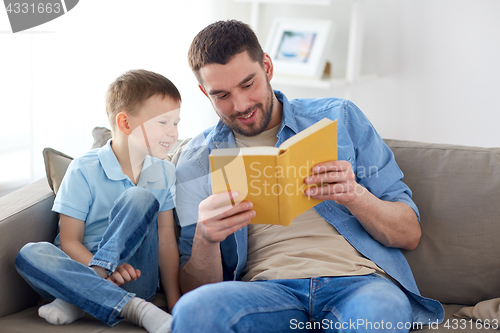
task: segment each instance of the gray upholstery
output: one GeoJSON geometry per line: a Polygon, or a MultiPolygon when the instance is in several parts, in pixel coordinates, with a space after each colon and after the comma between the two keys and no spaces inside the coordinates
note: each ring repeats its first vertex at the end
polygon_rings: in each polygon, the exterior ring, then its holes
{"type": "Polygon", "coordinates": [[[387,141],[395,154],[397,162],[405,174],[404,180],[413,192],[413,198],[421,214],[422,239],[416,250],[405,253],[422,294],[446,303],[473,305],[483,300],[500,297],[500,198],[500,148],[477,148],[395,141],[387,141]]]}
{"type": "Polygon", "coordinates": [[[54,195],[44,178],[34,183],[10,194],[0,199],[0,273],[0,317],[17,312],[23,309],[37,304],[39,297],[24,281],[18,274],[14,265],[14,259],[21,247],[29,241],[53,241],[56,234],[58,220],[57,215],[51,211],[54,195]]]}
{"type": "MultiPolygon", "coordinates": [[[[445,305],[446,319],[439,329],[425,328],[421,332],[479,332],[467,321],[467,330],[453,330],[453,314],[465,305],[472,305],[483,300],[500,297],[500,244],[497,240],[500,234],[500,148],[478,148],[387,140],[396,157],[398,163],[405,174],[404,180],[413,191],[415,201],[421,212],[422,239],[416,250],[404,253],[411,266],[422,294],[453,305],[445,305]],[[447,319],[450,327],[444,327],[447,319]]],[[[55,235],[57,226],[57,216],[49,211],[54,197],[44,179],[0,199],[0,269],[5,274],[0,274],[0,318],[0,332],[104,332],[145,332],[125,321],[110,329],[100,322],[88,317],[63,327],[55,327],[46,323],[36,315],[36,295],[17,274],[14,267],[14,257],[22,245],[30,241],[52,240],[55,235]]]]}

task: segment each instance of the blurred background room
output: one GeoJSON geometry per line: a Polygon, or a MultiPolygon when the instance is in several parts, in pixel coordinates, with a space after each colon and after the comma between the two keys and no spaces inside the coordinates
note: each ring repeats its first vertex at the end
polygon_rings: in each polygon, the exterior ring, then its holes
{"type": "Polygon", "coordinates": [[[251,25],[265,48],[272,48],[272,39],[277,37],[276,22],[281,18],[291,25],[302,20],[331,23],[326,45],[321,51],[320,77],[302,77],[291,72],[277,74],[271,82],[274,89],[282,90],[288,98],[319,97],[332,96],[351,99],[368,117],[383,138],[488,147],[500,147],[500,22],[500,0],[254,0],[104,0],[84,0],[63,16],[39,26],[13,34],[6,10],[0,9],[0,109],[2,128],[0,132],[0,196],[46,176],[42,154],[43,147],[51,147],[75,158],[89,150],[93,141],[91,131],[96,126],[109,127],[105,112],[104,95],[109,84],[126,70],[141,68],[158,72],[171,79],[181,92],[183,100],[179,128],[179,138],[192,137],[217,122],[218,118],[207,99],[199,90],[187,62],[187,51],[194,36],[209,23],[223,19],[239,19],[251,25]],[[322,74],[326,60],[329,65],[329,74],[322,74]]]}

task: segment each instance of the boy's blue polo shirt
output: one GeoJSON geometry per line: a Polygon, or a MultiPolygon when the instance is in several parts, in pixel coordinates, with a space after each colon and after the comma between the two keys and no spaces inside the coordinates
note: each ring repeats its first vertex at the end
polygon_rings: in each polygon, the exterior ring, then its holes
{"type": "MultiPolygon", "coordinates": [[[[105,146],[99,149],[95,149],[72,161],[67,170],[59,190],[56,196],[52,210],[85,222],[83,245],[93,253],[95,253],[104,233],[108,226],[108,217],[115,202],[124,191],[135,186],[129,177],[125,175],[111,147],[111,139],[105,146]]],[[[175,166],[170,162],[146,156],[143,167],[137,186],[147,189],[154,194],[160,205],[160,211],[165,211],[175,208],[175,166]]],[[[54,241],[56,246],[60,246],[59,234],[54,241]]]]}

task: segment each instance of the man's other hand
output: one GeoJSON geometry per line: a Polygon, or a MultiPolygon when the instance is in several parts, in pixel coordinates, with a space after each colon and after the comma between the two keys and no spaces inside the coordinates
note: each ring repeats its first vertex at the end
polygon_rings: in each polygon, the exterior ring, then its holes
{"type": "Polygon", "coordinates": [[[351,164],[347,161],[329,161],[314,165],[312,169],[312,175],[305,178],[305,184],[309,185],[313,185],[305,191],[305,194],[315,199],[324,200],[333,200],[339,204],[344,205],[351,203],[366,190],[356,182],[354,173],[351,164]]]}
{"type": "Polygon", "coordinates": [[[211,243],[218,243],[223,241],[231,234],[249,224],[252,218],[256,215],[255,211],[251,210],[253,206],[252,202],[243,201],[232,207],[230,193],[233,199],[238,196],[238,192],[232,191],[230,192],[224,192],[212,195],[207,198],[200,203],[199,208],[197,230],[197,234],[201,235],[205,240],[211,243]]]}

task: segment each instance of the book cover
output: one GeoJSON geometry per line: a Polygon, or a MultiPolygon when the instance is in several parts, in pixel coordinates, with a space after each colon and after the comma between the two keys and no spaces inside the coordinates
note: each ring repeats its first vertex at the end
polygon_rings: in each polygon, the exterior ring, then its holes
{"type": "Polygon", "coordinates": [[[240,195],[232,201],[233,206],[242,201],[250,201],[254,204],[253,209],[257,213],[250,223],[257,224],[274,224],[287,226],[291,224],[292,219],[321,202],[304,195],[304,191],[308,186],[304,183],[304,179],[311,174],[311,168],[316,164],[337,159],[337,122],[325,118],[285,141],[278,147],[259,147],[214,149],[210,154],[212,193],[218,193],[230,190],[237,191],[240,195]]]}

